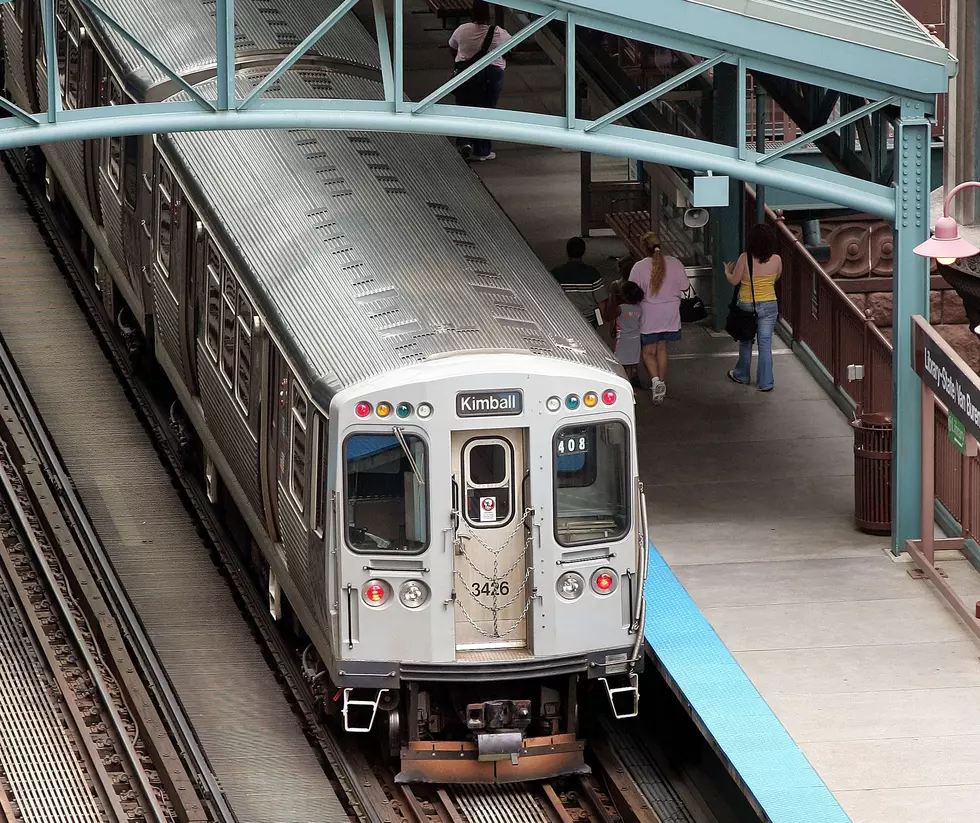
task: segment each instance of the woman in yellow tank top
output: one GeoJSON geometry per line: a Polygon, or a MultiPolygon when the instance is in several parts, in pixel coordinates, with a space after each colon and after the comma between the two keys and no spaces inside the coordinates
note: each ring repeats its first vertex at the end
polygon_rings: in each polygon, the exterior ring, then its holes
{"type": "MultiPolygon", "coordinates": [[[[757,335],[759,358],[757,380],[760,391],[769,392],[774,388],[772,349],[772,337],[778,314],[778,308],[775,285],[782,273],[782,260],[776,252],[777,240],[775,231],[767,224],[755,225],[748,233],[746,249],[735,264],[725,263],[725,271],[728,282],[739,289],[738,300],[741,309],[755,310],[757,317],[757,335]]],[[[740,343],[738,359],[735,368],[728,372],[729,379],[736,383],[746,385],[751,382],[751,365],[753,341],[740,343]]]]}

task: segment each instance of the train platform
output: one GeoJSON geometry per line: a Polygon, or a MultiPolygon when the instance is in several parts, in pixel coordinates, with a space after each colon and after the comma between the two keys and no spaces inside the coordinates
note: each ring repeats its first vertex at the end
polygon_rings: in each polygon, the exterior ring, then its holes
{"type": "MultiPolygon", "coordinates": [[[[731,340],[701,327],[688,327],[671,357],[666,403],[656,408],[645,392],[638,396],[639,457],[656,554],[652,557],[647,627],[650,644],[764,810],[770,820],[872,823],[951,823],[973,819],[980,804],[980,779],[974,766],[980,754],[980,661],[974,640],[927,581],[911,578],[908,563],[891,555],[886,538],[863,535],[853,527],[853,437],[847,420],[792,352],[777,340],[774,344],[776,390],[769,395],[729,382],[725,376],[736,356],[731,340]]],[[[577,185],[578,157],[537,147],[497,145],[497,162],[480,164],[477,171],[548,267],[560,262],[561,237],[576,233],[577,198],[557,195],[536,211],[542,192],[572,192],[577,185]]],[[[942,565],[961,592],[980,595],[980,577],[965,560],[948,560],[942,565]]],[[[608,269],[615,239],[590,239],[590,261],[608,269]]]]}

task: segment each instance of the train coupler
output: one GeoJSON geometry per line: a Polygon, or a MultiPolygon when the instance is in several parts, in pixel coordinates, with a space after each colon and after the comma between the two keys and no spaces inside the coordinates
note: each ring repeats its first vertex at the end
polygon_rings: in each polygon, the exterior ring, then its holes
{"type": "Polygon", "coordinates": [[[629,684],[616,686],[611,685],[609,677],[599,677],[605,688],[613,715],[618,720],[636,717],[639,712],[639,701],[638,674],[631,672],[626,676],[629,684]]]}
{"type": "Polygon", "coordinates": [[[351,693],[355,690],[349,687],[343,689],[341,712],[344,720],[344,731],[358,733],[369,733],[373,727],[379,705],[388,689],[366,690],[374,693],[373,698],[363,699],[351,699],[351,693]]]}
{"type": "Polygon", "coordinates": [[[524,744],[523,734],[519,731],[500,731],[483,733],[476,735],[478,762],[488,762],[504,760],[509,760],[513,766],[519,766],[519,755],[523,752],[524,744]]]}

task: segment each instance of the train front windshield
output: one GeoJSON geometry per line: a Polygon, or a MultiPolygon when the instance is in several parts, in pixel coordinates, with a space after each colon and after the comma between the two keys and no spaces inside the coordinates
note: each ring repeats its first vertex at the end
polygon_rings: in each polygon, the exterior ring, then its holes
{"type": "Polygon", "coordinates": [[[588,425],[565,426],[555,435],[554,446],[556,540],[563,546],[575,546],[620,539],[628,533],[630,526],[630,494],[628,444],[628,428],[620,421],[610,421],[588,425]]]}
{"type": "Polygon", "coordinates": [[[344,447],[346,480],[345,489],[349,544],[354,550],[367,552],[390,551],[417,552],[425,549],[428,543],[426,480],[427,470],[427,448],[423,440],[411,434],[404,435],[400,438],[394,434],[359,434],[348,437],[344,447]]]}

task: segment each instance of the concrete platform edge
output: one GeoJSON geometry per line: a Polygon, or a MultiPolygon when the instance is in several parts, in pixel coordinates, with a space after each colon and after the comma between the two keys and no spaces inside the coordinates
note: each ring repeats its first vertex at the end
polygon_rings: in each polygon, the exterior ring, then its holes
{"type": "Polygon", "coordinates": [[[670,684],[687,702],[696,723],[723,758],[731,773],[764,820],[774,823],[851,823],[845,812],[701,612],[652,543],[645,591],[647,606],[644,633],[649,650],[670,684]]]}

